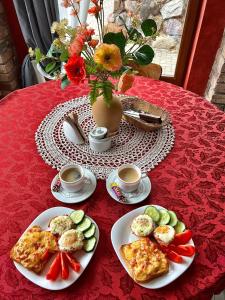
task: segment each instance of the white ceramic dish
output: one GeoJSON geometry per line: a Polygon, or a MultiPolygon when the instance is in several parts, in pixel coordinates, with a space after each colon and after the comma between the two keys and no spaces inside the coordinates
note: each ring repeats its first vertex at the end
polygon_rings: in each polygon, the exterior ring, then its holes
{"type": "MultiPolygon", "coordinates": [[[[144,213],[145,208],[149,205],[147,205],[139,208],[135,209],[121,217],[113,226],[111,232],[111,238],[112,244],[117,255],[121,263],[130,276],[128,269],[122,256],[120,252],[120,247],[124,244],[130,243],[138,239],[138,237],[134,235],[131,231],[130,227],[133,219],[140,214],[144,213]]],[[[146,288],[153,289],[157,289],[165,286],[172,282],[185,272],[191,264],[194,258],[194,254],[192,257],[183,257],[183,263],[179,264],[170,261],[169,273],[165,274],[146,283],[137,283],[146,288]]],[[[157,205],[153,205],[159,209],[163,209],[163,207],[157,205]]],[[[194,245],[192,238],[189,243],[190,244],[194,245]]]]}
{"type": "Polygon", "coordinates": [[[138,188],[137,191],[132,192],[128,193],[123,193],[127,200],[127,202],[120,202],[116,195],[114,193],[111,187],[111,183],[115,182],[118,183],[117,174],[116,176],[116,172],[114,169],[109,175],[106,181],[106,187],[108,192],[113,199],[120,203],[125,204],[136,204],[143,201],[147,198],[150,193],[151,189],[151,182],[149,177],[142,178],[141,180],[138,188]]]}
{"type": "Polygon", "coordinates": [[[96,188],[97,181],[95,175],[89,170],[85,168],[83,168],[85,177],[88,179],[85,184],[83,188],[78,192],[71,192],[69,193],[64,190],[63,190],[61,186],[59,192],[54,192],[52,189],[58,178],[58,173],[53,179],[51,185],[51,191],[53,196],[58,200],[64,203],[72,204],[81,202],[85,200],[91,196],[95,190],[96,188]]]}
{"type": "MultiPolygon", "coordinates": [[[[87,253],[82,250],[76,252],[74,255],[81,265],[81,269],[79,273],[74,272],[70,267],[69,278],[66,280],[62,280],[59,275],[56,281],[50,281],[45,278],[50,266],[52,262],[55,257],[55,255],[49,260],[41,274],[38,275],[32,272],[25,268],[21,265],[15,262],[14,263],[18,271],[29,280],[35,284],[43,288],[50,290],[60,290],[68,287],[74,283],[82,274],[89,263],[91,259],[94,254],[99,238],[99,230],[97,225],[94,220],[89,217],[96,227],[95,238],[96,236],[97,242],[95,248],[92,252],[87,253]]],[[[60,215],[70,214],[74,210],[69,208],[63,207],[54,207],[49,209],[48,209],[41,213],[29,226],[26,230],[36,225],[40,226],[42,229],[47,230],[48,228],[49,221],[53,218],[60,215]]]]}

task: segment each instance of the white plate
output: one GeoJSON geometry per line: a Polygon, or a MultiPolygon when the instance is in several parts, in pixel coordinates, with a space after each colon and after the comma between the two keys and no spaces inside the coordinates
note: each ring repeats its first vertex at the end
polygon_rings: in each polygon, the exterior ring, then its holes
{"type": "Polygon", "coordinates": [[[117,183],[117,179],[116,172],[114,169],[109,175],[106,181],[106,187],[108,192],[113,199],[120,203],[125,204],[136,204],[143,201],[147,198],[150,193],[151,189],[151,182],[148,176],[144,178],[141,179],[139,186],[137,190],[137,191],[132,192],[128,193],[123,193],[127,200],[127,202],[123,202],[119,201],[119,200],[113,191],[110,184],[114,182],[117,183]]]}
{"type": "MultiPolygon", "coordinates": [[[[92,252],[87,253],[82,250],[75,252],[74,255],[81,265],[81,269],[79,273],[74,272],[70,267],[69,272],[69,276],[67,280],[60,279],[60,274],[56,281],[45,280],[46,275],[52,262],[55,257],[55,255],[51,258],[45,266],[41,274],[38,275],[31,271],[25,268],[21,265],[14,261],[14,263],[18,271],[22,274],[29,280],[37,285],[46,289],[53,290],[60,290],[68,287],[74,283],[81,275],[85,269],[88,265],[95,251],[99,238],[99,230],[97,224],[88,216],[93,223],[95,224],[96,228],[95,236],[97,240],[95,248],[92,252]]],[[[63,207],[54,207],[49,209],[48,209],[43,212],[29,225],[28,229],[36,225],[41,227],[44,230],[48,230],[48,225],[50,220],[55,217],[61,215],[69,214],[74,210],[69,208],[63,207]]]]}
{"type": "Polygon", "coordinates": [[[88,180],[86,182],[84,186],[81,191],[77,192],[69,193],[64,190],[60,186],[60,191],[55,193],[52,189],[55,183],[57,182],[58,178],[58,173],[53,179],[51,185],[51,191],[53,196],[58,200],[64,203],[72,204],[81,202],[85,200],[91,196],[94,192],[96,188],[97,181],[95,175],[89,170],[85,168],[82,169],[84,169],[84,173],[88,180]]]}
{"type": "MultiPolygon", "coordinates": [[[[124,244],[130,243],[138,239],[138,237],[134,235],[131,231],[130,227],[133,219],[140,214],[144,213],[145,208],[150,205],[146,205],[139,208],[135,209],[121,217],[113,226],[111,232],[111,238],[112,244],[117,255],[121,263],[130,276],[128,269],[122,256],[120,252],[120,247],[124,244]]],[[[194,255],[191,257],[183,257],[183,263],[179,264],[170,261],[169,272],[146,283],[137,283],[146,288],[153,289],[157,289],[165,286],[172,282],[188,269],[194,259],[194,255]]],[[[163,207],[157,205],[153,205],[159,209],[163,209],[163,207]]],[[[189,243],[190,244],[194,245],[192,238],[189,243]]]]}

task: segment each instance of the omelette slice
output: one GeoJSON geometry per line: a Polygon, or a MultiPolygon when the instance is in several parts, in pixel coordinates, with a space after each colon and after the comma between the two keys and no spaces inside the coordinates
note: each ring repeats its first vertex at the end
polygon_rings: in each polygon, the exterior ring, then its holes
{"type": "Polygon", "coordinates": [[[152,242],[151,242],[149,238],[142,238],[129,244],[121,245],[121,253],[124,259],[132,277],[136,282],[147,282],[154,278],[161,276],[169,271],[169,263],[164,253],[158,249],[156,245],[152,242]]]}
{"type": "Polygon", "coordinates": [[[27,231],[26,231],[11,250],[10,253],[10,258],[19,263],[26,268],[36,273],[40,273],[43,269],[48,259],[48,253],[53,253],[58,250],[57,241],[55,237],[52,233],[48,231],[44,231],[38,226],[34,226],[27,231]]]}

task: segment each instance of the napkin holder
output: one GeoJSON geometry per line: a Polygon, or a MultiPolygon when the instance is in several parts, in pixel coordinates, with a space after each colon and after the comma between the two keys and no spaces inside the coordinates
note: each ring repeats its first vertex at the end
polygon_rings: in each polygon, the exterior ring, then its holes
{"type": "Polygon", "coordinates": [[[74,144],[78,144],[79,145],[85,143],[85,136],[82,129],[79,124],[78,121],[78,117],[76,113],[70,113],[64,118],[63,125],[63,130],[65,135],[68,140],[74,144]]]}

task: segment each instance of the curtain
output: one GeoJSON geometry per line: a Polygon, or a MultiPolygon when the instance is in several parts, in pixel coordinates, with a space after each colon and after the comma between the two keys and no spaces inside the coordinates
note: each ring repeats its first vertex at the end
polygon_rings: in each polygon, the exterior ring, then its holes
{"type": "MultiPolygon", "coordinates": [[[[57,0],[13,0],[16,12],[20,25],[24,38],[28,48],[32,47],[33,49],[37,47],[40,48],[41,52],[45,54],[47,53],[53,40],[50,28],[52,23],[59,20],[58,5],[57,0]]],[[[22,80],[22,86],[24,87],[32,85],[38,83],[38,79],[29,55],[27,55],[24,60],[22,66],[21,74],[22,80]]]]}

